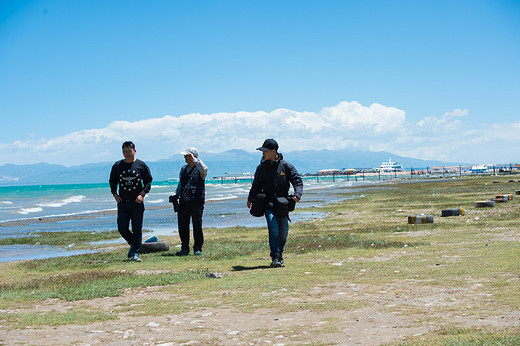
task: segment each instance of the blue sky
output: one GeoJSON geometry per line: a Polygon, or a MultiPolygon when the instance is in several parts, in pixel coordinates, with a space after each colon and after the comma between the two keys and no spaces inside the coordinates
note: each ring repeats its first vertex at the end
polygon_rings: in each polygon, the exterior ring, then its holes
{"type": "Polygon", "coordinates": [[[1,164],[46,162],[70,165],[101,161],[113,161],[121,157],[120,143],[127,139],[135,140],[140,158],[154,160],[168,157],[186,146],[195,145],[203,152],[219,152],[231,149],[254,150],[266,137],[276,137],[285,151],[304,149],[338,149],[383,150],[420,158],[467,162],[519,162],[520,98],[520,1],[397,1],[118,1],[42,1],[0,0],[0,113],[3,131],[0,146],[1,164]]]}

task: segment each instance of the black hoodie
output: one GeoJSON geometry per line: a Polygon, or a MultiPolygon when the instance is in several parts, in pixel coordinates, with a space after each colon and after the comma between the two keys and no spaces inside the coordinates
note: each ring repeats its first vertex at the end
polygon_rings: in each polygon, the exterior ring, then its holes
{"type": "Polygon", "coordinates": [[[266,193],[268,200],[272,200],[277,197],[287,197],[291,183],[294,189],[294,195],[300,199],[303,192],[303,183],[300,175],[294,166],[290,163],[284,160],[282,154],[278,153],[279,156],[277,160],[273,162],[263,160],[257,167],[251,189],[248,197],[248,201],[252,202],[258,193],[266,193]]]}

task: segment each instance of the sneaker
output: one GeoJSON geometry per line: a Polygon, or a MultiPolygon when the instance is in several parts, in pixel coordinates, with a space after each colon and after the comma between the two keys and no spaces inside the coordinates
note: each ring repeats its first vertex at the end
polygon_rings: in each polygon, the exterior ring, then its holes
{"type": "Polygon", "coordinates": [[[275,268],[283,266],[282,265],[282,264],[279,258],[280,258],[280,256],[277,252],[273,257],[272,259],[271,268],[275,268]]]}
{"type": "Polygon", "coordinates": [[[189,254],[189,250],[185,249],[180,250],[182,251],[176,252],[176,256],[187,256],[189,254]]]}
{"type": "Polygon", "coordinates": [[[198,256],[202,255],[202,251],[200,250],[196,250],[195,252],[194,250],[194,255],[197,256],[198,256]]]}
{"type": "Polygon", "coordinates": [[[141,260],[138,253],[135,253],[133,257],[132,256],[132,261],[139,262],[141,262],[141,260]]]}

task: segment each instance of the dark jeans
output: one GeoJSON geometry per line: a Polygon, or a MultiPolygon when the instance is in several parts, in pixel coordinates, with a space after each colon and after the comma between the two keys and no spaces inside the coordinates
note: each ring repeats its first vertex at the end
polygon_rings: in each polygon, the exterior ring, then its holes
{"type": "Polygon", "coordinates": [[[178,212],[178,230],[181,242],[181,249],[189,251],[190,231],[190,217],[193,225],[194,248],[193,246],[194,251],[201,250],[204,242],[202,227],[202,220],[204,205],[204,203],[185,203],[180,205],[180,208],[178,212]]]}
{"type": "Polygon", "coordinates": [[[120,201],[117,206],[118,214],[117,218],[118,230],[121,235],[131,247],[131,251],[138,254],[140,251],[142,240],[142,232],[143,216],[145,208],[143,203],[120,201]],[[132,231],[129,230],[130,220],[132,223],[132,231]]]}
{"type": "Polygon", "coordinates": [[[276,253],[282,255],[286,242],[288,234],[289,228],[288,217],[280,218],[276,217],[274,211],[270,209],[265,209],[265,217],[267,222],[269,237],[270,256],[273,258],[276,253]]]}

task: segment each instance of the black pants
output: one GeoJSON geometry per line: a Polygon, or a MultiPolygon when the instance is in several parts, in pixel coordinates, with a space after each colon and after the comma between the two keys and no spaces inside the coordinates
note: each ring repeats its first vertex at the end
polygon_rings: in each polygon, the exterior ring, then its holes
{"type": "Polygon", "coordinates": [[[193,225],[194,248],[193,246],[194,251],[201,250],[204,242],[202,227],[202,218],[204,206],[204,203],[199,203],[196,202],[192,203],[182,203],[178,212],[178,230],[181,242],[181,250],[189,250],[190,232],[190,217],[193,225]]]}
{"type": "Polygon", "coordinates": [[[117,219],[118,231],[131,247],[131,251],[138,254],[140,251],[142,239],[142,234],[143,216],[145,208],[143,203],[139,203],[132,201],[120,201],[117,206],[117,219]],[[132,224],[132,231],[130,231],[130,220],[132,224]]]}

